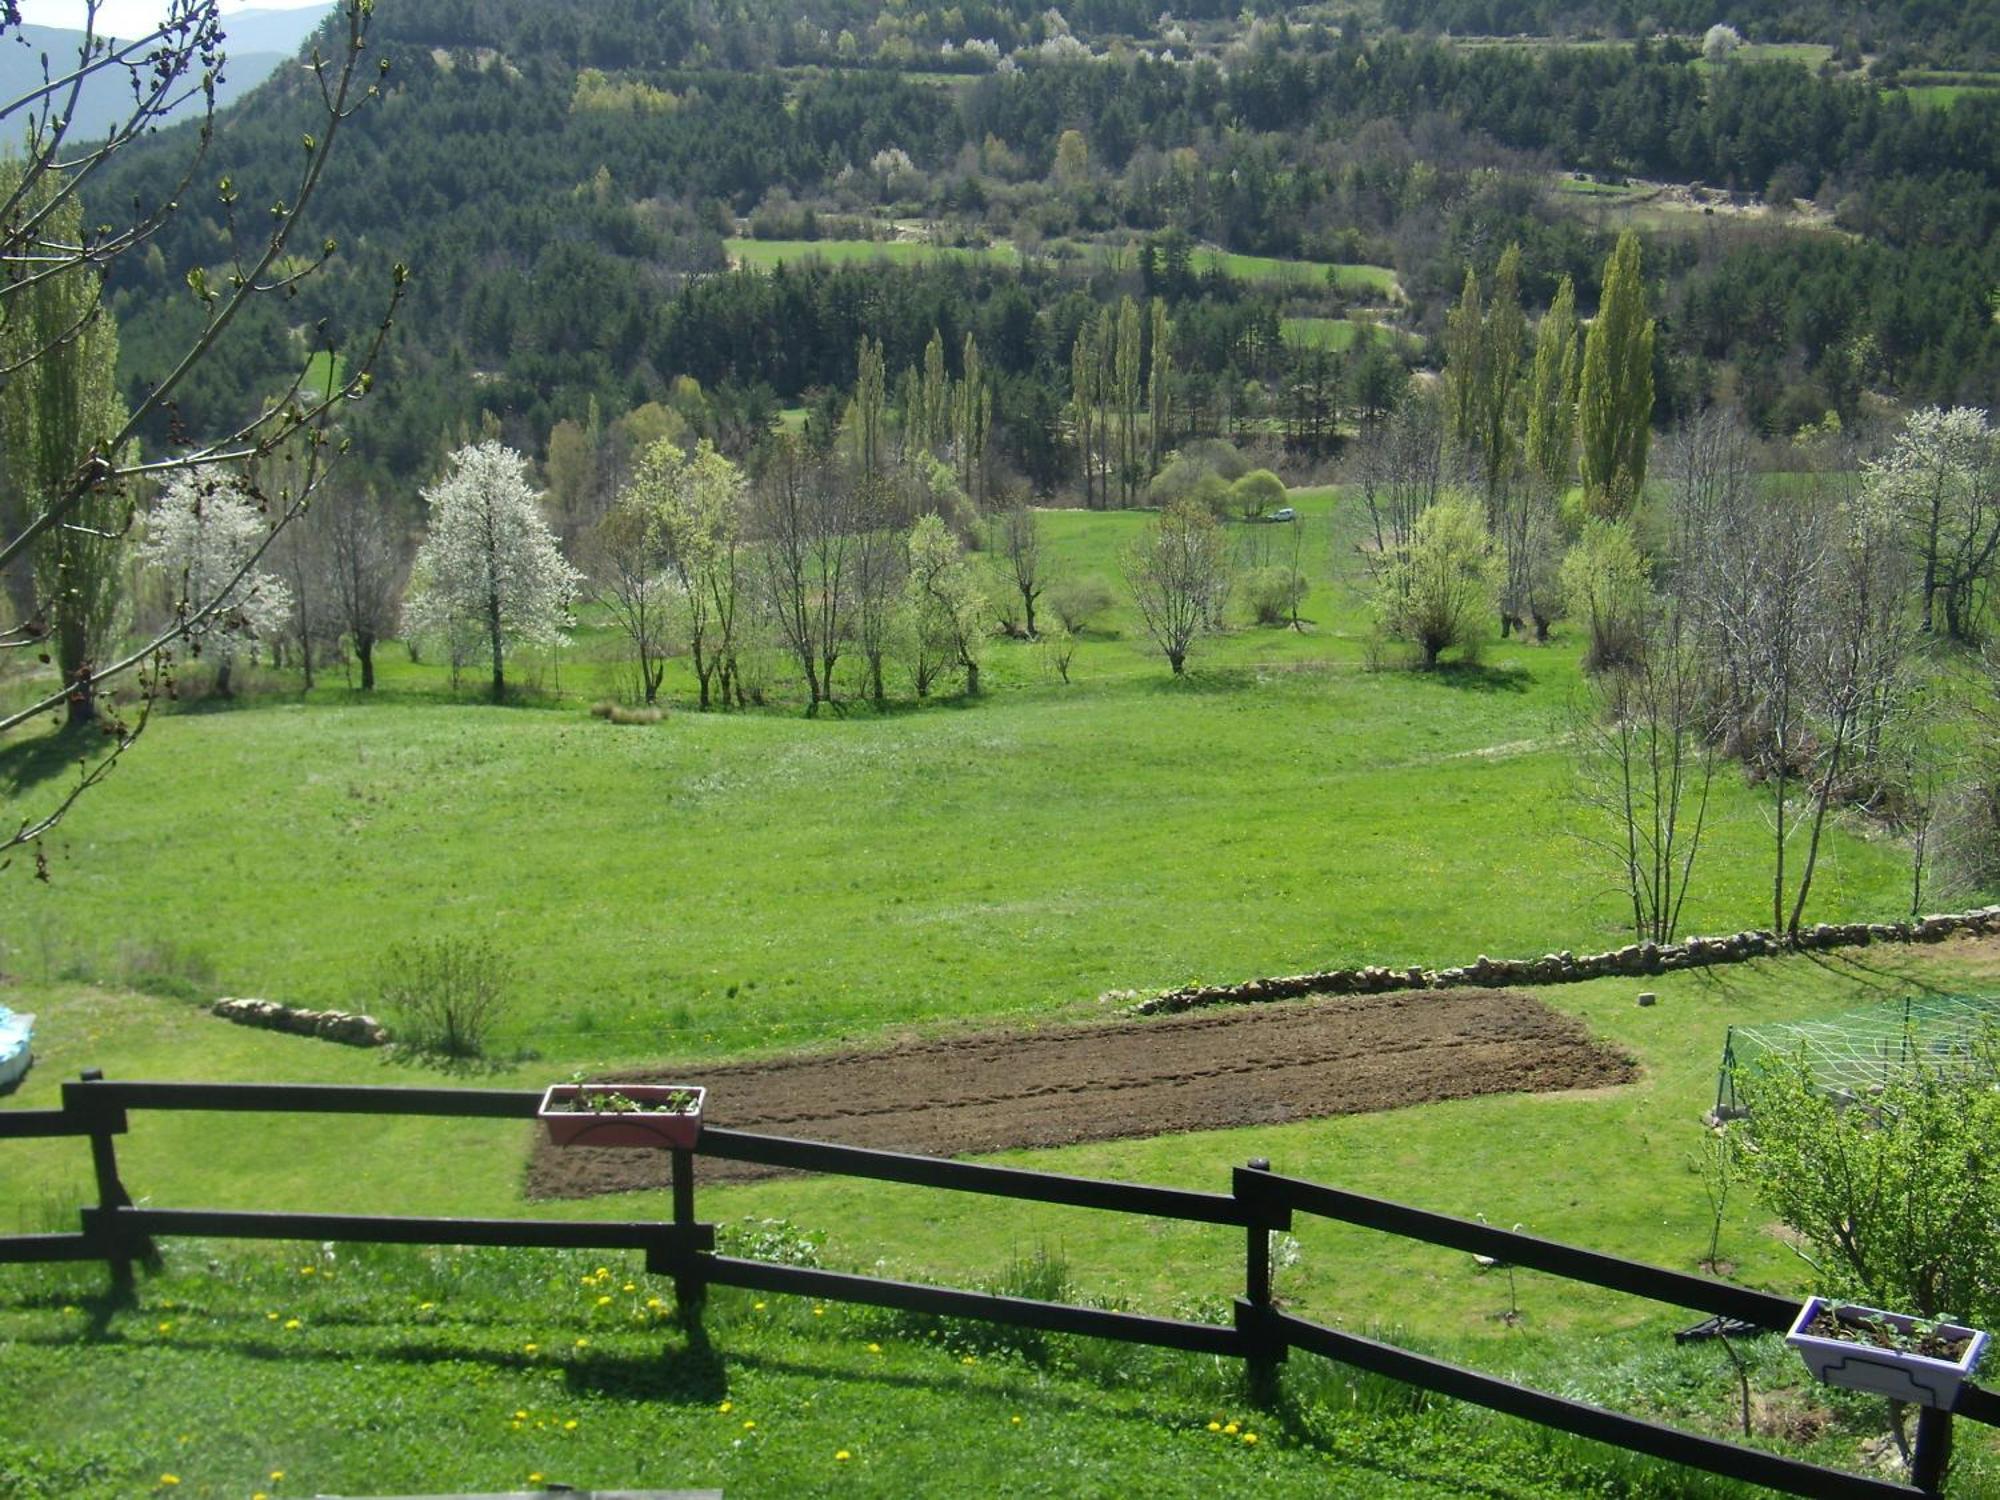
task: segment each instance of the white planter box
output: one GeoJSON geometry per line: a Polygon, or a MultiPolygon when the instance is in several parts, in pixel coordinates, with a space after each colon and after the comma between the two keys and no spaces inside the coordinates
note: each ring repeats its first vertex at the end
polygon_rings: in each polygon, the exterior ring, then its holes
{"type": "MultiPolygon", "coordinates": [[[[1787,1343],[1799,1351],[1810,1372],[1821,1382],[1948,1411],[1955,1403],[1960,1387],[1978,1364],[1989,1342],[1989,1334],[1950,1324],[1937,1324],[1937,1331],[1948,1337],[1964,1337],[1968,1342],[1956,1361],[1804,1332],[1830,1304],[1815,1296],[1805,1303],[1787,1336],[1787,1343]]],[[[1880,1321],[1908,1333],[1921,1321],[1902,1314],[1846,1304],[1831,1308],[1835,1317],[1844,1322],[1880,1321]]]]}

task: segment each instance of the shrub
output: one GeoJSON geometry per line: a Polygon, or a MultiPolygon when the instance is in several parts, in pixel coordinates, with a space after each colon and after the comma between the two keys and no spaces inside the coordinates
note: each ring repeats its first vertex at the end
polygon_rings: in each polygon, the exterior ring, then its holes
{"type": "Polygon", "coordinates": [[[1243,475],[1230,486],[1230,502],[1243,520],[1255,520],[1285,504],[1287,491],[1283,481],[1269,469],[1259,468],[1243,475]]]}
{"type": "Polygon", "coordinates": [[[1990,1037],[1959,1059],[1924,1059],[1895,1073],[1860,1096],[1823,1087],[1804,1054],[1764,1058],[1747,1079],[1748,1120],[1730,1130],[1738,1164],[1768,1208],[1810,1245],[1824,1294],[1848,1295],[1871,1305],[1930,1318],[1949,1317],[1990,1328],[2000,1316],[2000,1243],[1991,1230],[2000,1217],[2000,1177],[1989,1166],[1994,1139],[2000,1138],[2000,1058],[1990,1037]]]}
{"type": "Polygon", "coordinates": [[[1244,577],[1243,590],[1255,621],[1261,625],[1280,625],[1286,623],[1308,588],[1303,576],[1289,568],[1272,566],[1252,570],[1244,577]]]}
{"type": "Polygon", "coordinates": [[[1114,594],[1109,584],[1099,576],[1060,578],[1050,585],[1044,596],[1044,605],[1072,635],[1081,633],[1091,621],[1108,609],[1114,601],[1114,594]]]}
{"type": "Polygon", "coordinates": [[[468,1059],[483,1056],[487,1035],[509,1006],[503,960],[495,948],[484,938],[443,937],[390,946],[384,956],[379,991],[381,1009],[398,1043],[413,1050],[449,1059],[468,1059]]]}
{"type": "Polygon", "coordinates": [[[1587,520],[1577,544],[1565,555],[1560,568],[1560,590],[1566,615],[1585,624],[1591,636],[1585,663],[1587,671],[1611,670],[1637,662],[1643,650],[1645,609],[1648,589],[1647,568],[1628,523],[1587,520]]]}
{"type": "Polygon", "coordinates": [[[1474,501],[1449,495],[1431,504],[1418,518],[1409,541],[1379,577],[1376,606],[1378,624],[1386,634],[1417,646],[1425,669],[1435,667],[1442,650],[1457,646],[1469,657],[1477,651],[1484,628],[1498,613],[1499,560],[1480,505],[1474,501]]]}

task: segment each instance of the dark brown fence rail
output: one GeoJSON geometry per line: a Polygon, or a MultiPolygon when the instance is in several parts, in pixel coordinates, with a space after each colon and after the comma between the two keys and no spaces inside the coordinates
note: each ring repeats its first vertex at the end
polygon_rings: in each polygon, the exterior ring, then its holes
{"type": "Polygon", "coordinates": [[[1936,1494],[1949,1460],[1953,1416],[2000,1426],[2000,1393],[1967,1384],[1951,1412],[1920,1412],[1912,1485],[1853,1474],[1667,1426],[1552,1394],[1284,1313],[1271,1296],[1270,1235],[1306,1213],[1772,1329],[1789,1328],[1799,1301],[1284,1176],[1260,1160],[1235,1170],[1228,1194],[1105,1181],[710,1127],[692,1150],[674,1149],[671,1221],[553,1221],[135,1207],[119,1176],[115,1145],[134,1111],[303,1112],[530,1120],[541,1100],[539,1092],[323,1085],[122,1082],[88,1074],[64,1087],[61,1109],[0,1111],[0,1140],[82,1136],[90,1145],[99,1201],[82,1211],[79,1232],[0,1236],[0,1263],[103,1260],[121,1288],[161,1236],[642,1250],[649,1272],[671,1276],[682,1311],[692,1316],[710,1284],[846,1301],[1244,1359],[1254,1386],[1267,1392],[1292,1348],[1619,1448],[1798,1495],[1853,1500],[1936,1494]],[[1199,1323],[718,1255],[713,1227],[695,1217],[695,1161],[698,1156],[1243,1229],[1246,1288],[1230,1325],[1199,1323]]]}

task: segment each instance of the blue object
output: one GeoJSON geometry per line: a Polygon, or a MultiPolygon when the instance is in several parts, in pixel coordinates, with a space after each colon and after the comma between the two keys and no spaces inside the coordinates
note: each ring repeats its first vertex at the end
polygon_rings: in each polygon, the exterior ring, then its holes
{"type": "Polygon", "coordinates": [[[0,1088],[10,1085],[26,1073],[32,1061],[31,1041],[34,1017],[0,1007],[0,1088]]]}

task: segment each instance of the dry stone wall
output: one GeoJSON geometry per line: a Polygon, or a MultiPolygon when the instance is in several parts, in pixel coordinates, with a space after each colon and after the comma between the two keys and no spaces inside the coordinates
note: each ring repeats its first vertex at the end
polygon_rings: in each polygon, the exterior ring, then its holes
{"type": "Polygon", "coordinates": [[[268,1000],[225,997],[214,1002],[210,1012],[233,1022],[296,1035],[310,1036],[351,1046],[374,1047],[386,1045],[390,1039],[388,1031],[372,1016],[333,1010],[323,1011],[290,1007],[268,1000]]]}
{"type": "MultiPolygon", "coordinates": [[[[1447,968],[1369,966],[1249,980],[1235,985],[1197,985],[1168,990],[1130,1006],[1143,1014],[1169,1013],[1215,1005],[1253,1003],[1322,994],[1366,994],[1392,991],[1553,984],[1616,976],[1642,977],[1798,951],[1817,951],[1882,943],[1933,943],[1957,934],[2000,932],[2000,904],[1961,913],[1937,914],[1895,923],[1816,924],[1792,938],[1758,929],[1717,937],[1691,937],[1675,944],[1637,943],[1595,954],[1551,953],[1535,959],[1494,959],[1481,954],[1472,964],[1447,968]]],[[[1131,992],[1111,992],[1104,999],[1132,1000],[1131,992]]]]}

